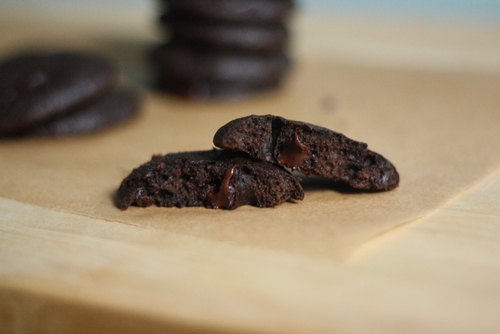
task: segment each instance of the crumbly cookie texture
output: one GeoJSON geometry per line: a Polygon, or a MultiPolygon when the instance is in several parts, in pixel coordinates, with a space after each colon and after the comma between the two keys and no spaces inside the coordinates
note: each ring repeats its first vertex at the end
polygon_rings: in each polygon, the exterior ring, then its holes
{"type": "Polygon", "coordinates": [[[255,160],[243,153],[231,151],[212,150],[208,151],[188,152],[153,156],[152,160],[135,169],[128,177],[124,179],[118,191],[118,205],[120,209],[125,210],[131,205],[146,207],[153,205],[168,207],[202,206],[210,208],[234,209],[243,205],[251,205],[259,207],[271,207],[290,200],[302,200],[304,196],[299,180],[282,168],[268,163],[255,160]]]}
{"type": "Polygon", "coordinates": [[[219,148],[244,152],[257,159],[287,167],[307,175],[317,175],[337,181],[345,183],[354,188],[368,190],[391,190],[399,185],[399,175],[393,164],[381,155],[368,149],[367,144],[350,139],[344,135],[325,128],[301,122],[291,121],[281,117],[270,115],[261,116],[253,115],[231,121],[219,129],[214,137],[214,144],[219,148]]]}

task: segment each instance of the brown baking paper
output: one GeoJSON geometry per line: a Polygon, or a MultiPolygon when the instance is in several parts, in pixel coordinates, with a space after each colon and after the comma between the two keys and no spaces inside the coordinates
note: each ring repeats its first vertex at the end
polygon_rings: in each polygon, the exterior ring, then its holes
{"type": "Polygon", "coordinates": [[[378,69],[309,62],[297,64],[288,84],[279,92],[236,102],[192,103],[151,92],[146,93],[143,115],[133,123],[93,135],[64,139],[13,139],[0,141],[0,196],[60,211],[133,225],[142,228],[155,229],[238,244],[338,258],[345,258],[362,243],[383,232],[426,215],[499,167],[500,119],[500,78],[492,76],[445,74],[378,69]],[[303,201],[286,203],[275,208],[261,209],[247,206],[231,211],[196,208],[131,208],[123,212],[115,207],[114,196],[121,181],[132,169],[149,160],[153,154],[194,150],[211,149],[213,135],[219,127],[233,119],[252,114],[274,114],[327,127],[369,144],[369,148],[385,156],[394,163],[401,175],[401,186],[394,191],[377,193],[347,191],[321,179],[303,180],[306,195],[303,201]]]}

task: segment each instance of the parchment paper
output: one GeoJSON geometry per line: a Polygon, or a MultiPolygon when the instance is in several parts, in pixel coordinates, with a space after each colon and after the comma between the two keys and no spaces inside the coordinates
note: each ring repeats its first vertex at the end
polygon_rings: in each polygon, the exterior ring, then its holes
{"type": "Polygon", "coordinates": [[[125,224],[246,245],[317,255],[340,259],[346,257],[358,246],[376,235],[425,215],[479,181],[500,166],[500,111],[500,78],[494,76],[416,72],[358,67],[325,62],[298,62],[288,82],[280,92],[237,102],[192,103],[146,90],[142,117],[132,123],[94,135],[65,139],[21,139],[0,141],[0,196],[48,208],[125,224]],[[132,208],[122,212],[114,206],[114,195],[121,181],[132,169],[149,160],[153,154],[213,148],[212,137],[218,128],[232,119],[252,114],[270,113],[327,127],[368,144],[371,149],[385,156],[396,165],[401,176],[400,188],[384,193],[348,192],[320,179],[304,180],[305,200],[268,209],[260,209],[247,206],[230,211],[195,208],[132,208]]]}

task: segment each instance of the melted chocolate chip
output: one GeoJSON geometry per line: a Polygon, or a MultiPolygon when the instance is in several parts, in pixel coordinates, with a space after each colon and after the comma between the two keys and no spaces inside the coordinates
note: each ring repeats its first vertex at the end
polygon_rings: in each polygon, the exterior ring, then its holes
{"type": "Polygon", "coordinates": [[[294,169],[300,167],[304,164],[305,160],[311,158],[313,154],[312,153],[307,146],[301,143],[296,133],[294,133],[294,138],[292,141],[288,141],[284,146],[281,152],[277,158],[277,162],[281,165],[294,169]]]}
{"type": "Polygon", "coordinates": [[[229,182],[234,173],[234,169],[238,166],[236,165],[226,171],[218,192],[211,191],[209,194],[210,199],[214,209],[223,208],[227,208],[225,209],[231,208],[234,204],[234,200],[233,196],[231,196],[234,191],[234,189],[230,186],[229,182]]]}

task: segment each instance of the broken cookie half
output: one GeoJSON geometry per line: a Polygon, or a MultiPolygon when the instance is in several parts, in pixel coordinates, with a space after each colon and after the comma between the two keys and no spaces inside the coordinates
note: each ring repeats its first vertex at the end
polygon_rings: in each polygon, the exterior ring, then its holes
{"type": "Polygon", "coordinates": [[[350,139],[344,135],[325,128],[301,122],[291,121],[281,117],[270,115],[261,116],[253,115],[231,121],[219,129],[214,137],[214,144],[219,148],[244,152],[257,159],[287,167],[307,175],[317,175],[345,183],[354,188],[368,190],[391,190],[399,185],[399,175],[393,164],[379,154],[368,149],[367,144],[350,139]]]}
{"type": "Polygon", "coordinates": [[[118,191],[118,205],[123,211],[131,205],[146,207],[153,205],[168,207],[203,206],[209,208],[215,208],[234,209],[242,205],[253,205],[259,207],[271,207],[290,200],[302,200],[304,196],[299,180],[284,169],[275,165],[253,159],[244,153],[231,151],[212,150],[208,151],[188,152],[153,156],[152,160],[133,170],[131,174],[123,180],[118,191]]]}

